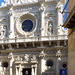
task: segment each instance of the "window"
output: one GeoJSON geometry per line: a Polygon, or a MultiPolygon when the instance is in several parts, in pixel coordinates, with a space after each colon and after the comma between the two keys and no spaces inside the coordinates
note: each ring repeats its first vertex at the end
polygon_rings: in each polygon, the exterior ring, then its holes
{"type": "Polygon", "coordinates": [[[50,65],[52,68],[53,64],[53,61],[51,60],[47,60],[46,64],[49,68],[50,65]]]}
{"type": "Polygon", "coordinates": [[[64,63],[62,66],[63,68],[67,68],[67,64],[64,63]]]}
{"type": "Polygon", "coordinates": [[[7,68],[8,67],[8,63],[6,62],[4,62],[3,65],[3,67],[7,68]]]}
{"type": "Polygon", "coordinates": [[[22,24],[22,30],[26,32],[30,32],[33,28],[33,22],[30,20],[25,20],[22,24]]]}

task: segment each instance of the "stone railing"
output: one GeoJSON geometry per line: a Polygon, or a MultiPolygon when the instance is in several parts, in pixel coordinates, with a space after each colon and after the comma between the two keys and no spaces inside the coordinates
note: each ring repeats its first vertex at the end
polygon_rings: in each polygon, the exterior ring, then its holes
{"type": "Polygon", "coordinates": [[[55,35],[51,36],[43,36],[31,37],[27,37],[15,38],[8,38],[0,39],[0,44],[3,43],[1,44],[6,43],[13,43],[26,42],[31,42],[40,41],[44,41],[57,40],[67,40],[67,38],[68,40],[67,35],[62,35],[56,36],[58,35],[55,35]]]}

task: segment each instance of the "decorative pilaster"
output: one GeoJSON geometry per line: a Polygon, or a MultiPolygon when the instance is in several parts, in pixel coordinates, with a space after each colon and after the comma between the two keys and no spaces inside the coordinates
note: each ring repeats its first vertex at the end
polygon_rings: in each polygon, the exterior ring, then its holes
{"type": "Polygon", "coordinates": [[[10,21],[10,26],[9,37],[12,38],[14,37],[14,14],[12,6],[9,11],[10,21]]]}
{"type": "Polygon", "coordinates": [[[41,14],[41,36],[44,36],[44,26],[45,28],[44,23],[45,25],[44,21],[45,23],[44,16],[44,2],[42,1],[40,2],[41,6],[39,9],[39,10],[41,14]]]}
{"type": "Polygon", "coordinates": [[[32,70],[32,75],[34,75],[34,69],[33,65],[31,66],[32,70]]]}
{"type": "Polygon", "coordinates": [[[63,16],[62,12],[63,8],[63,4],[62,4],[61,0],[60,0],[57,5],[57,12],[58,18],[57,16],[58,20],[57,31],[57,35],[61,35],[62,34],[63,36],[62,26],[60,25],[63,25],[63,16]]]}
{"type": "Polygon", "coordinates": [[[16,75],[18,75],[18,71],[16,66],[15,69],[16,67],[16,75]]]}
{"type": "Polygon", "coordinates": [[[8,56],[8,57],[10,60],[10,75],[13,75],[13,70],[12,70],[14,58],[13,57],[12,51],[8,56]]]}
{"type": "Polygon", "coordinates": [[[46,55],[45,51],[44,50],[40,52],[42,53],[39,54],[40,62],[41,70],[40,68],[41,72],[41,74],[45,71],[45,67],[44,69],[45,65],[45,60],[44,59],[46,55]]]}
{"type": "Polygon", "coordinates": [[[35,75],[37,75],[37,63],[35,66],[35,75]]]}
{"type": "Polygon", "coordinates": [[[60,75],[60,68],[61,56],[61,51],[59,49],[56,53],[57,59],[57,66],[56,71],[56,75],[60,75]]]}

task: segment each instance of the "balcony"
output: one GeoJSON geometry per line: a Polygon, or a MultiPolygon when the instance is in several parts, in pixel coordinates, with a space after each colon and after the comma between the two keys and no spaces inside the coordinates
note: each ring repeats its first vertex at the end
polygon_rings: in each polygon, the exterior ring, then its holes
{"type": "Polygon", "coordinates": [[[68,39],[67,35],[54,35],[50,36],[43,36],[31,37],[27,37],[15,38],[8,38],[0,39],[0,44],[11,43],[17,43],[22,42],[20,43],[25,42],[31,42],[44,41],[50,41],[54,40],[52,41],[57,40],[67,40],[68,39]]]}

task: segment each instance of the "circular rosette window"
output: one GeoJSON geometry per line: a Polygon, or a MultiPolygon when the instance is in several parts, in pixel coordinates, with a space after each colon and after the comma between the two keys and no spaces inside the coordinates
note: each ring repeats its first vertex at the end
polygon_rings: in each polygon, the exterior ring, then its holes
{"type": "Polygon", "coordinates": [[[34,33],[36,29],[36,20],[34,16],[30,14],[24,14],[26,15],[22,15],[18,20],[16,27],[17,31],[20,35],[23,35],[26,36],[24,35],[28,36],[34,33]]]}
{"type": "Polygon", "coordinates": [[[33,22],[30,20],[25,20],[22,24],[22,30],[26,32],[29,32],[33,30],[33,22]]]}

